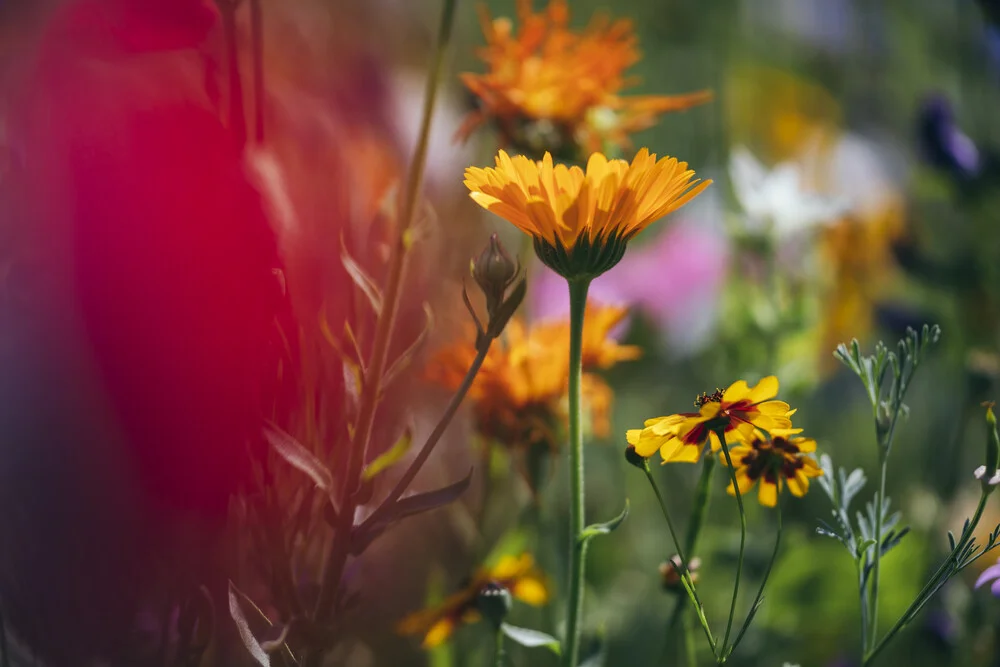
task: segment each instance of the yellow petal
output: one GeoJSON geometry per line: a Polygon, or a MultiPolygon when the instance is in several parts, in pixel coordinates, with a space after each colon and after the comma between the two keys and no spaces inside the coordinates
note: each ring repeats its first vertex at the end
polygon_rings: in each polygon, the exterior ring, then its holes
{"type": "MultiPolygon", "coordinates": [[[[728,404],[735,403],[749,398],[750,392],[748,384],[743,380],[739,380],[728,387],[723,394],[722,402],[728,404]]],[[[712,402],[705,405],[712,405],[712,402]]]]}
{"type": "Polygon", "coordinates": [[[767,507],[773,507],[777,504],[778,485],[766,481],[762,479],[760,485],[758,496],[760,504],[767,507]]]}
{"type": "Polygon", "coordinates": [[[549,592],[547,587],[541,579],[531,576],[520,578],[515,582],[511,588],[511,594],[516,598],[524,602],[533,606],[540,606],[546,604],[549,600],[549,592]]]}
{"type": "Polygon", "coordinates": [[[433,625],[428,631],[423,640],[422,647],[426,649],[431,649],[440,645],[449,639],[455,630],[456,623],[454,619],[450,618],[442,618],[433,625]]]}
{"type": "Polygon", "coordinates": [[[777,377],[772,375],[760,380],[754,388],[750,390],[749,395],[751,402],[758,403],[775,397],[779,390],[779,383],[777,377]]]}

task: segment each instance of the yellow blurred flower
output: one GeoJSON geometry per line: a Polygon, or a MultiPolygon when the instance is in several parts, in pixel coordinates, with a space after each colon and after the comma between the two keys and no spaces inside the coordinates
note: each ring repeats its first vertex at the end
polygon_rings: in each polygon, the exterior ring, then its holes
{"type": "MultiPolygon", "coordinates": [[[[551,321],[529,328],[517,317],[507,324],[502,337],[493,344],[467,395],[473,405],[477,431],[489,440],[521,453],[536,447],[549,451],[557,450],[566,418],[564,401],[568,390],[568,320],[551,321]]],[[[637,346],[621,345],[609,335],[627,316],[626,308],[588,304],[583,343],[584,372],[582,382],[584,400],[589,409],[592,431],[599,437],[607,437],[613,392],[600,376],[588,371],[608,368],[619,362],[638,358],[642,352],[637,346]]],[[[476,352],[465,340],[444,349],[433,358],[427,369],[427,378],[449,389],[457,389],[476,352]]]]}
{"type": "Polygon", "coordinates": [[[785,402],[773,399],[778,394],[779,383],[775,375],[764,378],[752,388],[743,380],[733,383],[725,391],[719,390],[711,394],[702,394],[695,402],[698,412],[681,413],[647,420],[642,429],[627,430],[626,438],[640,456],[648,457],[659,451],[664,463],[673,462],[698,462],[705,446],[709,444],[713,452],[722,448],[715,431],[724,428],[727,445],[749,441],[757,429],[768,431],[791,428],[790,416],[794,413],[785,402]]]}
{"type": "Polygon", "coordinates": [[[403,635],[424,635],[422,647],[429,650],[448,640],[459,625],[478,622],[481,617],[476,605],[479,594],[490,583],[506,588],[514,598],[533,606],[540,606],[549,602],[550,592],[546,576],[536,567],[533,557],[525,552],[519,556],[504,556],[492,567],[479,568],[467,585],[434,607],[412,613],[399,622],[396,630],[403,635]]]}
{"type": "Polygon", "coordinates": [[[668,156],[659,160],[643,147],[630,162],[617,159],[609,160],[601,153],[592,154],[585,169],[554,163],[549,152],[538,163],[523,156],[511,157],[502,149],[497,156],[495,168],[469,167],[464,177],[471,197],[481,206],[507,220],[532,237],[539,259],[566,278],[596,277],[614,266],[623,256],[628,241],[654,222],[683,206],[706,188],[712,181],[691,180],[695,174],[686,164],[668,156]]]}
{"type": "Polygon", "coordinates": [[[540,153],[542,149],[559,151],[563,147],[579,146],[584,154],[606,149],[608,145],[630,148],[629,134],[653,125],[661,113],[684,110],[712,99],[709,90],[676,96],[650,96],[620,97],[619,92],[635,82],[623,73],[641,59],[631,21],[598,15],[582,33],[568,29],[569,15],[567,0],[551,0],[545,11],[534,13],[531,0],[517,0],[518,30],[508,18],[493,19],[482,5],[479,17],[487,44],[478,53],[487,66],[484,74],[463,73],[460,79],[480,102],[480,109],[469,116],[458,132],[464,138],[485,121],[493,119],[506,142],[540,153]]]}
{"type": "MultiPolygon", "coordinates": [[[[809,478],[823,475],[814,459],[801,454],[814,452],[817,446],[814,439],[802,437],[793,437],[791,430],[771,431],[770,438],[756,432],[747,443],[732,448],[730,454],[736,470],[735,477],[741,495],[746,494],[759,482],[758,500],[762,506],[772,507],[776,505],[778,495],[786,483],[793,496],[802,497],[809,489],[809,478]]],[[[727,491],[730,495],[735,495],[734,483],[730,482],[727,491]]],[[[720,460],[726,465],[725,457],[720,453],[720,460]]]]}

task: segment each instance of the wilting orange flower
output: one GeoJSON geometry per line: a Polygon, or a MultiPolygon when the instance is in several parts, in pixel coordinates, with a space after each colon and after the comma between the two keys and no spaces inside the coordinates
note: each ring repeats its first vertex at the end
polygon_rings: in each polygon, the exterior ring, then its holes
{"type": "Polygon", "coordinates": [[[628,149],[630,133],[652,126],[661,113],[683,110],[706,102],[713,97],[708,90],[679,96],[651,96],[621,97],[618,93],[635,82],[624,72],[641,59],[631,21],[598,15],[582,33],[568,29],[569,15],[567,0],[551,0],[546,10],[534,13],[531,0],[517,0],[518,30],[508,18],[493,19],[483,6],[479,15],[487,45],[478,52],[488,71],[482,74],[462,73],[461,80],[480,102],[480,109],[469,116],[458,133],[463,138],[483,122],[493,119],[506,140],[521,148],[557,150],[563,147],[579,146],[584,154],[605,149],[609,144],[628,149]]]}
{"type": "Polygon", "coordinates": [[[531,555],[526,553],[519,556],[504,556],[494,567],[480,568],[466,586],[434,607],[416,612],[403,619],[396,628],[399,633],[408,635],[417,634],[425,635],[421,646],[427,649],[433,648],[448,640],[460,624],[477,622],[482,617],[476,606],[478,595],[488,585],[492,583],[507,589],[513,598],[534,606],[547,604],[550,595],[548,583],[543,573],[537,568],[531,555]]]}
{"type": "Polygon", "coordinates": [[[659,159],[643,147],[630,162],[617,159],[609,160],[601,153],[592,154],[584,171],[581,167],[554,163],[549,152],[538,162],[519,155],[511,157],[502,149],[497,155],[494,168],[469,167],[465,173],[465,185],[469,188],[471,198],[481,206],[507,220],[534,239],[536,252],[543,262],[567,278],[596,277],[616,264],[623,256],[628,241],[648,226],[687,203],[705,189],[712,181],[692,180],[696,173],[685,163],[669,157],[659,159]]]}
{"type": "Polygon", "coordinates": [[[792,411],[787,403],[774,399],[778,392],[779,384],[775,376],[767,376],[752,388],[742,379],[723,391],[719,390],[711,394],[702,394],[695,402],[699,412],[682,413],[646,420],[643,429],[627,430],[626,438],[640,456],[649,457],[659,450],[664,463],[673,462],[698,462],[706,444],[710,443],[713,452],[722,448],[715,429],[724,430],[727,445],[748,441],[758,428],[767,431],[790,428],[792,411]]]}
{"type": "MultiPolygon", "coordinates": [[[[564,319],[542,323],[529,329],[520,319],[515,318],[508,323],[501,338],[494,342],[469,392],[469,400],[473,403],[477,430],[488,439],[522,453],[536,447],[546,451],[556,450],[560,441],[560,433],[566,421],[564,401],[568,390],[568,321],[564,319]]],[[[592,431],[600,438],[608,435],[610,405],[614,394],[602,378],[587,370],[606,369],[621,361],[636,359],[641,353],[639,347],[619,344],[609,335],[626,317],[626,308],[589,304],[584,328],[582,389],[585,403],[589,408],[592,431]]],[[[429,364],[427,372],[429,379],[450,389],[458,387],[475,355],[471,345],[463,340],[442,350],[429,364]]]]}
{"type": "MultiPolygon", "coordinates": [[[[758,496],[760,504],[769,507],[775,507],[779,493],[786,482],[793,496],[802,497],[809,489],[809,478],[821,476],[822,472],[814,459],[802,454],[816,451],[816,443],[814,439],[802,437],[791,437],[795,430],[771,431],[770,438],[757,432],[744,444],[732,448],[730,455],[736,469],[735,478],[741,495],[746,494],[760,480],[758,496]]],[[[726,491],[731,495],[735,495],[735,489],[731,481],[726,491]]],[[[719,454],[723,464],[727,464],[725,457],[719,454]]]]}

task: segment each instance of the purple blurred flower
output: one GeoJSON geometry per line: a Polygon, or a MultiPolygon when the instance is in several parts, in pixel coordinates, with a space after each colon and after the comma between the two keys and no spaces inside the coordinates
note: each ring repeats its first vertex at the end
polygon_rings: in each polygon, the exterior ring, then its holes
{"type": "Polygon", "coordinates": [[[992,580],[991,591],[994,596],[1000,596],[1000,560],[997,563],[989,567],[981,573],[975,584],[975,588],[978,589],[986,583],[992,580]]]}
{"type": "MultiPolygon", "coordinates": [[[[593,281],[590,291],[590,299],[604,304],[631,306],[646,315],[660,327],[674,351],[692,351],[705,338],[713,323],[719,294],[726,272],[727,244],[723,233],[700,225],[694,218],[677,221],[657,236],[644,243],[631,245],[623,260],[613,269],[593,281]]],[[[569,304],[565,280],[546,268],[538,266],[530,281],[529,314],[533,320],[568,314],[569,304]]]]}
{"type": "Polygon", "coordinates": [[[951,105],[946,98],[940,95],[935,95],[926,99],[919,114],[918,127],[920,146],[925,158],[934,166],[949,171],[955,176],[963,180],[975,178],[981,172],[982,162],[980,153],[974,142],[962,132],[956,123],[951,105]]]}

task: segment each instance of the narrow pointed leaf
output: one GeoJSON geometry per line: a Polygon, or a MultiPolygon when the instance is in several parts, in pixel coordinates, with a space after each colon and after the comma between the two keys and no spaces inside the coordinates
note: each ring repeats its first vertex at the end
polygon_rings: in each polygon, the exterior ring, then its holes
{"type": "Polygon", "coordinates": [[[579,537],[579,541],[584,542],[596,536],[608,534],[615,530],[628,516],[630,507],[628,499],[626,499],[625,507],[621,513],[613,519],[605,523],[593,524],[585,528],[579,537]]]}
{"type": "Polygon", "coordinates": [[[383,297],[381,291],[375,282],[366,272],[356,260],[351,256],[342,240],[342,246],[341,259],[346,271],[353,281],[367,298],[371,306],[376,314],[381,313],[383,297]]]}
{"type": "Polygon", "coordinates": [[[412,361],[417,352],[427,339],[433,327],[434,322],[433,313],[429,304],[425,302],[423,305],[425,316],[425,323],[421,331],[415,339],[404,352],[399,355],[384,374],[381,386],[388,387],[412,361]]]}
{"type": "Polygon", "coordinates": [[[365,467],[362,476],[365,481],[370,480],[388,468],[401,461],[411,449],[413,439],[411,430],[407,428],[402,437],[388,450],[377,457],[365,467]]]}
{"type": "Polygon", "coordinates": [[[230,614],[236,624],[241,640],[248,651],[257,663],[263,667],[271,667],[270,657],[253,635],[239,601],[235,585],[229,581],[229,594],[228,592],[230,614]]]}
{"type": "Polygon", "coordinates": [[[561,655],[561,645],[559,640],[552,636],[536,630],[515,626],[505,623],[501,625],[502,632],[511,640],[521,645],[529,648],[540,647],[544,647],[548,648],[557,655],[561,655]]]}
{"type": "Polygon", "coordinates": [[[282,458],[291,465],[309,476],[317,487],[330,494],[333,485],[331,473],[319,459],[288,433],[273,424],[267,423],[264,429],[265,438],[282,458]]]}

